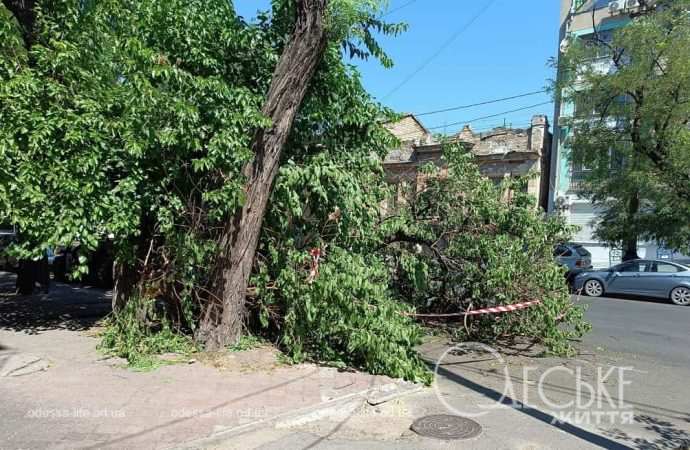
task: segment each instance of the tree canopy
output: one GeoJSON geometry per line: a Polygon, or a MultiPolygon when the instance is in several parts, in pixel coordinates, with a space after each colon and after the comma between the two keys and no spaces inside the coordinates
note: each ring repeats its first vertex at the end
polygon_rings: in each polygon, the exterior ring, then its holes
{"type": "Polygon", "coordinates": [[[552,240],[568,233],[559,223],[542,221],[533,204],[522,200],[503,205],[489,184],[468,163],[449,154],[452,178],[438,183],[421,202],[443,209],[448,219],[440,224],[459,231],[448,248],[448,257],[462,262],[463,271],[444,271],[432,261],[412,261],[406,247],[390,245],[402,227],[428,239],[439,227],[404,209],[393,219],[384,216],[380,207],[390,193],[381,169],[383,156],[398,143],[383,125],[396,116],[371,98],[347,57],[378,58],[385,67],[392,63],[374,39],[375,33],[398,34],[406,27],[379,19],[384,2],[365,0],[277,0],[251,24],[238,15],[227,0],[107,0],[103,1],[45,0],[23,15],[15,9],[0,8],[0,154],[5,162],[0,169],[0,221],[17,226],[21,237],[14,253],[23,258],[37,257],[44,248],[79,244],[92,250],[103,240],[113,241],[117,280],[129,280],[128,303],[112,317],[104,347],[134,360],[141,351],[168,349],[182,336],[195,336],[216,293],[211,288],[227,234],[232,234],[237,214],[250,202],[251,175],[263,170],[261,156],[271,151],[276,172],[262,179],[267,199],[259,216],[256,251],[250,248],[249,283],[238,299],[248,313],[238,315],[241,330],[268,335],[295,361],[312,358],[407,379],[429,381],[429,375],[414,349],[423,334],[413,318],[421,297],[436,295],[438,278],[449,284],[442,307],[466,308],[469,302],[501,304],[530,296],[545,295],[541,312],[513,319],[481,322],[482,336],[529,334],[557,352],[568,351],[567,339],[582,331],[581,310],[569,303],[560,271],[550,259],[552,240]],[[286,97],[291,119],[278,126],[271,103],[278,74],[296,64],[280,65],[287,48],[308,54],[315,71],[300,74],[304,96],[286,97]],[[412,291],[398,272],[398,260],[435,276],[430,285],[417,280],[412,291]],[[298,27],[323,48],[314,54],[292,42],[298,27]],[[509,284],[536,263],[545,264],[545,275],[528,277],[517,292],[509,284]],[[149,337],[164,329],[171,345],[157,346],[149,337]],[[261,145],[264,135],[287,132],[268,148],[261,145]],[[325,20],[305,13],[327,5],[325,20]],[[454,301],[450,293],[465,293],[454,301]]]}
{"type": "Polygon", "coordinates": [[[690,113],[690,1],[657,2],[656,7],[631,19],[631,23],[614,31],[595,31],[592,35],[573,37],[559,67],[564,101],[574,106],[574,113],[562,121],[572,135],[566,143],[574,169],[585,176],[584,192],[602,213],[595,232],[605,241],[618,246],[622,241],[636,242],[638,237],[663,242],[673,247],[687,249],[690,239],[687,218],[690,206],[690,131],[688,127],[690,113]]]}

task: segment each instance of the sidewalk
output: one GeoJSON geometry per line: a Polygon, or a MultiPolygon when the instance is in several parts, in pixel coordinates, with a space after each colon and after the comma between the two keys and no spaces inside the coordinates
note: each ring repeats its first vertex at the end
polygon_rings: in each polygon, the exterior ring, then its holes
{"type": "Polygon", "coordinates": [[[274,348],[266,347],[245,352],[195,355],[193,360],[147,372],[135,372],[124,367],[122,359],[106,358],[96,350],[95,323],[108,312],[110,301],[106,292],[58,284],[50,295],[20,298],[1,292],[10,288],[10,279],[0,276],[0,450],[57,448],[256,449],[290,450],[295,449],[517,449],[675,449],[690,438],[690,415],[686,380],[690,377],[690,367],[669,367],[638,355],[586,348],[575,359],[537,358],[527,350],[501,348],[508,369],[488,353],[449,353],[441,359],[450,344],[443,339],[430,339],[419,351],[431,363],[441,360],[436,390],[422,387],[400,395],[381,394],[376,403],[371,395],[386,386],[410,386],[388,378],[309,365],[284,366],[278,362],[274,348]],[[471,417],[484,428],[480,436],[469,440],[449,441],[421,437],[409,429],[414,420],[429,415],[453,413],[471,417]],[[596,398],[617,403],[625,399],[624,411],[632,411],[634,422],[581,419],[575,424],[556,421],[560,410],[541,397],[542,388],[550,401],[560,404],[575,402],[575,412],[597,412],[597,405],[576,406],[596,398]],[[634,366],[635,371],[625,371],[625,396],[620,395],[623,379],[598,380],[598,371],[621,366],[634,366]],[[602,394],[578,387],[579,383],[607,388],[602,394]],[[513,407],[496,407],[506,399],[513,407]]]}
{"type": "Polygon", "coordinates": [[[87,448],[170,448],[203,438],[222,430],[323,404],[338,398],[346,398],[393,380],[356,372],[342,372],[309,364],[285,366],[278,363],[273,348],[261,348],[247,352],[200,356],[189,363],[164,366],[152,372],[135,372],[123,367],[122,360],[106,358],[95,350],[98,340],[94,335],[93,324],[107,312],[109,300],[105,292],[57,284],[49,295],[18,298],[6,293],[12,281],[4,273],[0,285],[6,292],[0,295],[0,394],[3,419],[0,423],[0,449],[87,448]]]}
{"type": "MultiPolygon", "coordinates": [[[[566,450],[604,449],[677,450],[690,438],[690,418],[686,392],[668,392],[664,385],[680,385],[690,374],[687,369],[678,372],[635,358],[636,371],[627,372],[624,412],[629,412],[633,419],[631,423],[622,423],[621,417],[596,416],[597,411],[617,412],[608,402],[619,403],[619,382],[614,379],[601,380],[606,391],[590,392],[586,386],[596,387],[598,368],[609,369],[632,361],[630,355],[586,351],[575,359],[535,358],[530,351],[510,349],[510,353],[503,353],[507,366],[485,353],[449,354],[444,356],[438,372],[437,390],[430,388],[377,405],[354,401],[323,411],[319,415],[307,414],[279,421],[268,426],[226,432],[213,440],[205,440],[190,448],[224,450],[238,449],[285,450],[315,448],[319,449],[404,450],[426,449],[521,450],[553,449],[566,450]],[[416,419],[435,414],[455,414],[474,419],[483,429],[478,437],[467,440],[447,441],[419,436],[409,429],[416,419]],[[577,373],[584,388],[580,390],[569,372],[577,373]],[[650,372],[659,377],[658,382],[648,380],[650,372]],[[578,414],[560,416],[573,410],[578,414]],[[560,407],[570,402],[572,407],[560,407]]],[[[436,361],[449,347],[444,340],[430,341],[420,349],[427,360],[436,361]]]]}

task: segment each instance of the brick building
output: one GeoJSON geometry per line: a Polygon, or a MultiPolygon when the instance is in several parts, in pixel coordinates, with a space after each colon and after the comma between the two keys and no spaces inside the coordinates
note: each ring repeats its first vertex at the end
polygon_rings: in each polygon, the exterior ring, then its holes
{"type": "MultiPolygon", "coordinates": [[[[540,207],[546,210],[548,199],[551,138],[547,116],[537,115],[532,118],[530,127],[523,129],[516,129],[499,127],[485,133],[474,133],[468,125],[452,138],[467,146],[474,155],[481,173],[498,183],[505,177],[520,176],[534,173],[535,177],[529,181],[527,191],[537,199],[540,207]]],[[[442,146],[424,126],[412,115],[407,115],[398,122],[386,125],[389,131],[401,140],[401,146],[388,154],[384,162],[384,166],[388,182],[398,185],[405,183],[415,186],[422,184],[418,168],[429,162],[435,163],[443,170],[442,146]]]]}

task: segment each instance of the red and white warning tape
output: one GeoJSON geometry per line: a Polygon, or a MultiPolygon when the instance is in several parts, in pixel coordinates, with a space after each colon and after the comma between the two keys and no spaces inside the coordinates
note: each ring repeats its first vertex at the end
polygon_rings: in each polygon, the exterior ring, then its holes
{"type": "Polygon", "coordinates": [[[309,284],[313,283],[318,275],[319,271],[319,266],[321,255],[321,248],[312,248],[309,253],[311,257],[310,268],[310,272],[307,280],[309,284]]]}
{"type": "Polygon", "coordinates": [[[415,317],[452,317],[465,316],[489,314],[495,314],[514,311],[528,308],[541,303],[541,301],[539,300],[525,302],[509,305],[505,305],[474,310],[459,313],[439,314],[408,314],[415,317]]]}
{"type": "Polygon", "coordinates": [[[508,305],[492,307],[471,311],[463,313],[465,315],[493,314],[507,312],[524,309],[537,304],[541,303],[541,301],[537,300],[536,301],[532,301],[508,305]]]}

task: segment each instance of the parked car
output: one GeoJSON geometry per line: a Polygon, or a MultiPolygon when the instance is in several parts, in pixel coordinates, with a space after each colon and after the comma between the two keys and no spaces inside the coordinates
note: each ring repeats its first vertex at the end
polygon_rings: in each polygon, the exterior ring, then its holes
{"type": "Polygon", "coordinates": [[[110,288],[113,284],[112,272],[113,268],[113,260],[112,245],[109,240],[101,241],[95,251],[87,251],[81,245],[77,244],[67,247],[61,247],[55,250],[54,258],[52,264],[52,270],[56,281],[65,282],[73,282],[71,273],[78,263],[80,255],[86,257],[88,266],[88,273],[81,278],[80,282],[97,287],[110,288]]]}
{"type": "Polygon", "coordinates": [[[690,267],[667,261],[638,259],[620,264],[607,269],[580,272],[574,279],[574,290],[580,290],[589,296],[597,297],[607,294],[630,294],[669,299],[675,304],[686,306],[690,305],[690,267]]]}
{"type": "Polygon", "coordinates": [[[18,269],[18,261],[13,257],[7,255],[6,250],[12,243],[16,241],[16,233],[9,231],[0,230],[0,270],[12,272],[16,272],[18,269]]]}
{"type": "Polygon", "coordinates": [[[557,263],[567,268],[566,279],[569,285],[572,285],[574,280],[575,276],[581,272],[592,268],[591,259],[591,253],[580,244],[568,243],[557,245],[554,250],[554,256],[557,263]]]}

